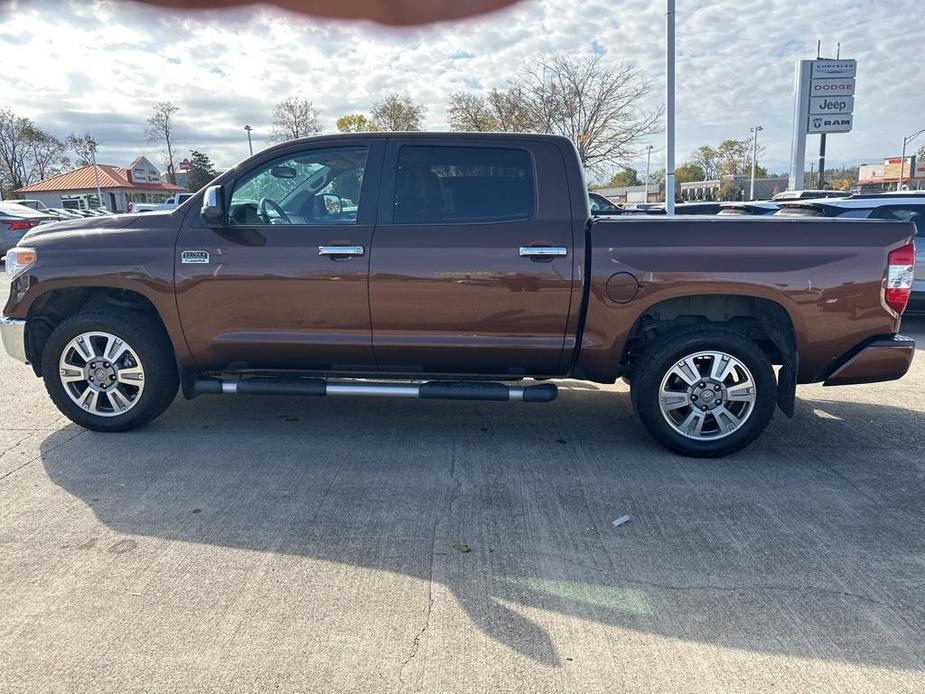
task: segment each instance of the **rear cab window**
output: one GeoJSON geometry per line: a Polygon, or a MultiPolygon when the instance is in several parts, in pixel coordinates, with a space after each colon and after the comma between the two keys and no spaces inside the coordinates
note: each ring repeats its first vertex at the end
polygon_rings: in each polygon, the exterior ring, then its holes
{"type": "Polygon", "coordinates": [[[393,206],[393,222],[397,224],[464,224],[506,222],[532,219],[536,212],[536,189],[533,159],[529,151],[514,148],[407,145],[399,149],[393,206]]]}

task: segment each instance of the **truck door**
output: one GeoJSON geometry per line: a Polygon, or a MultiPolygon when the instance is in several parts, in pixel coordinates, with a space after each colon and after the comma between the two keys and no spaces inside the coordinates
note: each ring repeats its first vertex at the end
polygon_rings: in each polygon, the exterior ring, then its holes
{"type": "Polygon", "coordinates": [[[225,226],[211,229],[192,211],[178,238],[176,266],[177,301],[186,341],[199,368],[286,368],[316,370],[374,370],[367,291],[369,251],[375,217],[379,176],[385,143],[382,138],[367,141],[351,138],[349,144],[304,145],[260,159],[223,189],[228,211],[225,226]]]}
{"type": "Polygon", "coordinates": [[[405,137],[389,139],[379,216],[370,261],[370,303],[375,357],[381,369],[393,372],[416,372],[551,375],[557,373],[563,351],[575,266],[570,200],[560,151],[549,143],[511,139],[461,140],[405,137]]]}

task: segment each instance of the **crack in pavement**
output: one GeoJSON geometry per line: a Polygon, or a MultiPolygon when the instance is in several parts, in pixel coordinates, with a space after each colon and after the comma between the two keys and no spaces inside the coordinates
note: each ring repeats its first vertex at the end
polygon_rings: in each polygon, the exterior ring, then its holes
{"type": "Polygon", "coordinates": [[[454,483],[453,489],[446,507],[446,513],[436,516],[434,522],[432,530],[428,574],[428,593],[424,624],[413,640],[408,656],[403,660],[399,670],[399,685],[398,692],[403,692],[408,683],[404,680],[404,672],[406,668],[416,656],[419,650],[420,644],[429,626],[431,614],[435,599],[433,593],[434,578],[433,573],[436,554],[436,538],[439,525],[449,518],[458,499],[461,486],[461,482],[456,476],[456,467],[457,453],[456,446],[454,443],[449,476],[454,483]]]}
{"type": "MultiPolygon", "coordinates": [[[[61,442],[45,450],[40,451],[39,453],[15,468],[1,475],[0,474],[0,482],[16,472],[29,465],[45,455],[54,451],[70,442],[80,436],[86,433],[86,430],[81,430],[72,436],[61,442]]],[[[9,449],[2,453],[6,453],[16,449],[24,443],[25,439],[9,449]]]]}

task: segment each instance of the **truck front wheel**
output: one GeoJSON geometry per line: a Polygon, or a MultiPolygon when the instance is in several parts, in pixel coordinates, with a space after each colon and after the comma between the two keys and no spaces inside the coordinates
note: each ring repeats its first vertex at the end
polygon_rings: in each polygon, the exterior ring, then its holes
{"type": "Polygon", "coordinates": [[[49,337],[43,353],[42,370],[46,389],[60,411],[79,426],[98,431],[125,431],[141,425],[160,415],[173,402],[178,386],[178,374],[173,350],[169,339],[157,321],[141,312],[115,309],[111,311],[90,311],[77,314],[61,322],[49,337]]]}
{"type": "Polygon", "coordinates": [[[767,355],[753,342],[739,333],[728,329],[701,327],[675,333],[660,340],[643,355],[635,368],[631,391],[634,407],[648,431],[667,448],[684,455],[696,457],[718,457],[738,451],[756,439],[768,425],[775,409],[776,385],[774,373],[767,355]]]}

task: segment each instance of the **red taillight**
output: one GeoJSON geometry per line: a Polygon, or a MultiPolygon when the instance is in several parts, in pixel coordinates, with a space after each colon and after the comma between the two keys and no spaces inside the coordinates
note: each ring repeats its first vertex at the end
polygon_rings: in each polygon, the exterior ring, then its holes
{"type": "Polygon", "coordinates": [[[887,278],[884,297],[886,305],[900,315],[905,311],[912,291],[915,263],[915,247],[913,242],[889,252],[887,278]]]}
{"type": "Polygon", "coordinates": [[[7,225],[9,231],[25,231],[30,229],[38,223],[30,220],[20,219],[6,219],[1,221],[7,225]]]}

